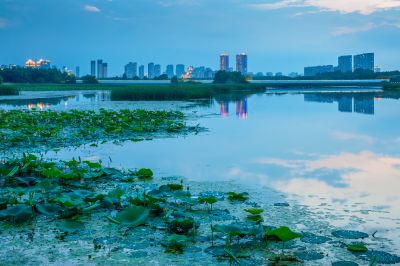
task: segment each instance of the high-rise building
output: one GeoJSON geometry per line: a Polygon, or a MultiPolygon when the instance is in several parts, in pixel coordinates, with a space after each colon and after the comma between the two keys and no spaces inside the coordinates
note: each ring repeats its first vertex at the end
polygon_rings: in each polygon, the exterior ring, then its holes
{"type": "Polygon", "coordinates": [[[166,69],[166,73],[168,76],[168,78],[172,78],[174,75],[174,66],[170,64],[171,65],[167,65],[166,69]]]}
{"type": "Polygon", "coordinates": [[[102,69],[101,78],[107,78],[108,76],[108,63],[102,63],[102,69]]]}
{"type": "Polygon", "coordinates": [[[91,64],[90,70],[91,68],[91,76],[96,76],[96,61],[94,60],[92,60],[90,66],[91,64]]]}
{"type": "Polygon", "coordinates": [[[137,63],[130,62],[126,65],[125,66],[125,72],[124,72],[127,78],[128,79],[132,79],[137,76],[137,63]]]}
{"type": "Polygon", "coordinates": [[[144,67],[145,69],[144,65],[140,65],[139,68],[139,78],[142,79],[144,78],[144,67]]]}
{"type": "Polygon", "coordinates": [[[350,55],[346,55],[338,57],[338,70],[343,73],[352,72],[352,65],[353,61],[352,60],[352,56],[350,55]]]}
{"type": "Polygon", "coordinates": [[[78,66],[76,66],[75,76],[78,78],[80,77],[80,67],[78,66]]]}
{"type": "Polygon", "coordinates": [[[374,71],[375,62],[374,61],[374,53],[365,53],[363,54],[355,55],[354,58],[354,70],[360,69],[374,71]]]}
{"type": "Polygon", "coordinates": [[[223,71],[229,71],[229,55],[227,54],[221,54],[220,57],[220,70],[223,71]]]}
{"type": "Polygon", "coordinates": [[[161,66],[160,64],[156,64],[155,66],[154,64],[154,77],[158,77],[161,76],[161,66]]]}
{"type": "Polygon", "coordinates": [[[153,79],[155,77],[154,72],[154,63],[149,63],[148,66],[148,77],[149,79],[153,79]]]}
{"type": "Polygon", "coordinates": [[[247,70],[248,57],[246,53],[242,53],[237,55],[236,56],[236,71],[241,73],[246,76],[248,69],[247,70]]]}
{"type": "Polygon", "coordinates": [[[182,64],[177,64],[176,67],[176,72],[175,72],[177,77],[179,78],[183,78],[181,77],[185,74],[186,70],[185,72],[185,66],[182,64]]]}
{"type": "Polygon", "coordinates": [[[325,65],[323,66],[319,66],[305,67],[304,70],[304,76],[315,76],[319,74],[326,73],[334,72],[334,66],[332,65],[325,65]]]}
{"type": "Polygon", "coordinates": [[[100,58],[98,61],[97,59],[97,77],[98,79],[103,78],[103,62],[100,58]]]}

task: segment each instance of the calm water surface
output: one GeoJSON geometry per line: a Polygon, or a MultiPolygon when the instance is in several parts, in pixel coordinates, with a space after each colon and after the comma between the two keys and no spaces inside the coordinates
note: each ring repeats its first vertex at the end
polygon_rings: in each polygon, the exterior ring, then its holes
{"type": "Polygon", "coordinates": [[[105,144],[94,147],[84,147],[47,153],[51,157],[68,158],[81,156],[106,161],[111,157],[113,165],[126,168],[147,167],[154,169],[158,174],[183,176],[191,180],[209,181],[218,180],[233,180],[247,186],[268,187],[286,195],[287,200],[306,205],[315,211],[316,217],[330,221],[333,225],[372,233],[376,231],[393,240],[394,249],[399,253],[400,240],[400,102],[396,97],[383,98],[378,93],[328,93],[263,94],[246,97],[229,102],[221,98],[206,106],[182,108],[182,104],[171,102],[113,102],[107,93],[96,92],[91,94],[23,102],[0,102],[0,108],[50,108],[61,109],[82,108],[133,108],[138,107],[179,109],[189,114],[191,124],[199,124],[208,128],[208,132],[190,136],[134,143],[126,142],[121,145],[105,144]]]}

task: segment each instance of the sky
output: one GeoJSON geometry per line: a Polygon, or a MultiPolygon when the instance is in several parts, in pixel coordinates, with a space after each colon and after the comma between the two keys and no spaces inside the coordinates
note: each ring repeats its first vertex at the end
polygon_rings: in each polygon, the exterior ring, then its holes
{"type": "Polygon", "coordinates": [[[166,65],[182,63],[186,65],[205,66],[217,69],[219,64],[219,54],[224,53],[230,54],[230,64],[234,67],[235,54],[244,52],[248,54],[249,72],[296,72],[303,73],[303,66],[337,64],[338,55],[357,54],[367,52],[375,52],[375,63],[384,70],[400,70],[400,0],[184,0],[0,0],[0,64],[22,64],[29,58],[35,59],[46,58],[58,67],[66,66],[74,71],[76,65],[81,67],[81,74],[89,73],[91,59],[102,59],[109,63],[109,76],[121,75],[125,64],[131,61],[146,65],[150,62],[160,63],[164,71],[166,65]]]}

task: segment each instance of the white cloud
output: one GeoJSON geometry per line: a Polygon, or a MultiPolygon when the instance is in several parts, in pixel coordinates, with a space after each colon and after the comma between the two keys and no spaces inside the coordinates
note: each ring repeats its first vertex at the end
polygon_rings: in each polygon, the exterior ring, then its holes
{"type": "Polygon", "coordinates": [[[334,138],[344,141],[360,141],[365,142],[369,144],[371,144],[374,142],[373,138],[367,135],[353,133],[337,131],[332,134],[334,138]]]}
{"type": "Polygon", "coordinates": [[[252,7],[259,9],[270,10],[286,8],[293,7],[313,7],[318,9],[324,11],[338,12],[346,14],[351,13],[357,13],[365,15],[368,15],[378,11],[388,10],[398,8],[400,8],[400,0],[282,0],[275,2],[271,3],[267,3],[251,4],[252,7]]]}
{"type": "Polygon", "coordinates": [[[90,5],[85,5],[84,8],[85,11],[92,12],[99,12],[101,11],[98,7],[90,5]]]}

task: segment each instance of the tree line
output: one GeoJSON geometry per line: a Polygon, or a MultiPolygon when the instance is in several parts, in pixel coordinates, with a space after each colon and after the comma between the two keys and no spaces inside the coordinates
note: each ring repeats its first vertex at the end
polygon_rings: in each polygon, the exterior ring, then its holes
{"type": "Polygon", "coordinates": [[[76,78],[73,74],[66,72],[60,70],[56,68],[44,69],[30,68],[17,67],[11,68],[0,69],[0,78],[3,82],[16,83],[59,83],[72,84],[76,83],[76,78]]]}

